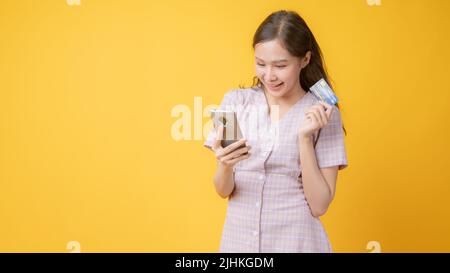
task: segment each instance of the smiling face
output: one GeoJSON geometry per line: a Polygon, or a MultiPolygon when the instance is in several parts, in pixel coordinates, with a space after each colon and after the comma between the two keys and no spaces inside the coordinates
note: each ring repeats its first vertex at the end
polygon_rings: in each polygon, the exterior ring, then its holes
{"type": "Polygon", "coordinates": [[[297,92],[301,89],[299,76],[301,69],[305,67],[309,62],[311,52],[308,51],[304,58],[301,58],[293,56],[284,48],[278,39],[273,40],[259,43],[255,45],[255,53],[256,75],[263,84],[270,95],[277,97],[281,97],[292,94],[289,92],[297,92]]]}

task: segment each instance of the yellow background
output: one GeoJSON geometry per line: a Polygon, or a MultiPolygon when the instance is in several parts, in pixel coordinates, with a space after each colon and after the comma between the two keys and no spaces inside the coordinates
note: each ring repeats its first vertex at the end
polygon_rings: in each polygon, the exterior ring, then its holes
{"type": "Polygon", "coordinates": [[[382,6],[369,6],[365,0],[241,1],[175,1],[81,0],[81,5],[68,5],[66,0],[1,0],[0,9],[0,252],[68,252],[66,246],[69,241],[79,241],[83,252],[217,252],[226,209],[226,201],[215,193],[212,180],[216,165],[214,155],[202,146],[204,140],[175,141],[171,135],[172,124],[178,119],[170,114],[175,105],[187,105],[193,112],[194,97],[202,97],[203,106],[220,103],[224,93],[243,84],[250,85],[254,70],[251,41],[256,28],[269,13],[281,9],[292,9],[300,13],[308,23],[323,50],[326,63],[341,102],[343,122],[348,132],[346,139],[349,167],[339,174],[336,199],[322,219],[335,252],[369,252],[366,246],[369,241],[378,241],[382,252],[450,251],[450,213],[449,130],[450,0],[382,0],[382,6]]]}

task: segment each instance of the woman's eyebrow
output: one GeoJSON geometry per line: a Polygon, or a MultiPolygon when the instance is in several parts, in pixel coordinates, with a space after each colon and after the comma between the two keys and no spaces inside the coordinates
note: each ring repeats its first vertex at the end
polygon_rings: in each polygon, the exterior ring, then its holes
{"type": "MultiPolygon", "coordinates": [[[[285,59],[279,59],[281,60],[276,60],[272,61],[272,63],[285,62],[289,61],[285,59]]],[[[261,61],[265,61],[263,60],[262,59],[255,56],[255,58],[261,61]]]]}

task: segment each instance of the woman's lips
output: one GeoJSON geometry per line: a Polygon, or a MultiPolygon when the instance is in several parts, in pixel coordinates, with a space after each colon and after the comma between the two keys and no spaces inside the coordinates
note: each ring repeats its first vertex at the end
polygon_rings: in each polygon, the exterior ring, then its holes
{"type": "Polygon", "coordinates": [[[269,85],[269,84],[266,86],[272,90],[278,90],[283,84],[284,83],[280,83],[276,85],[269,85]]]}

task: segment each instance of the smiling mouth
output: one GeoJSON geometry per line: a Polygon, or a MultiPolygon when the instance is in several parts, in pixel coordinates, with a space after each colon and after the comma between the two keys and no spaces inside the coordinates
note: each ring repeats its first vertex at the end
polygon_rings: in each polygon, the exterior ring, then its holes
{"type": "Polygon", "coordinates": [[[283,83],[282,81],[282,83],[275,85],[269,85],[269,84],[267,85],[271,88],[276,88],[282,85],[283,83]]]}

